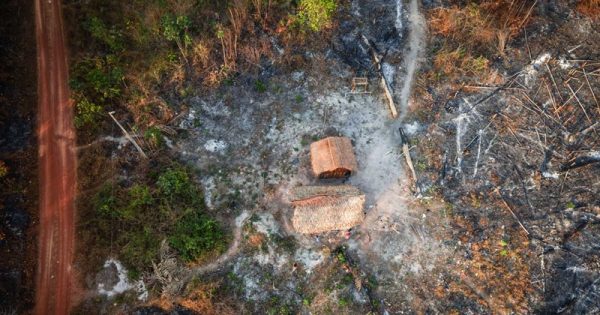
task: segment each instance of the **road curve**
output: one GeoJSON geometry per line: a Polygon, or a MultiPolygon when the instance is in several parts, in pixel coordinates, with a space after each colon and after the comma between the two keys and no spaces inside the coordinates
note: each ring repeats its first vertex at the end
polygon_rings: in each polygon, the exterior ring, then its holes
{"type": "Polygon", "coordinates": [[[60,0],[35,0],[37,53],[38,57],[38,102],[39,110],[38,123],[40,202],[38,248],[38,263],[36,281],[36,314],[68,314],[70,306],[70,299],[72,280],[72,264],[74,253],[74,201],[76,190],[76,171],[75,132],[73,124],[73,109],[69,100],[67,59],[60,0]]]}

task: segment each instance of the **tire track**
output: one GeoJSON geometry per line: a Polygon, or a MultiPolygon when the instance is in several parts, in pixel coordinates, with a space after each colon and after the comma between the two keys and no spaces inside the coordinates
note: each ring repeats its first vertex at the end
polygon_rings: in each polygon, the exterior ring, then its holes
{"type": "Polygon", "coordinates": [[[60,1],[45,0],[35,0],[36,22],[36,34],[38,61],[38,104],[39,108],[38,129],[39,152],[40,210],[38,264],[36,283],[36,314],[68,314],[70,307],[70,299],[72,280],[72,264],[74,248],[74,200],[76,192],[76,173],[75,132],[73,124],[73,111],[69,99],[67,59],[60,1]]]}

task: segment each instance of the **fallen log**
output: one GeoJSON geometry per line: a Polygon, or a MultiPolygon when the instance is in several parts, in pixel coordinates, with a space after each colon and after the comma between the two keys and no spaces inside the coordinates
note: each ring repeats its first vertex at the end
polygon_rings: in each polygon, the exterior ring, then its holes
{"type": "Polygon", "coordinates": [[[398,115],[394,100],[388,83],[383,73],[381,65],[381,60],[374,47],[368,39],[363,35],[362,36],[363,40],[369,47],[376,65],[381,77],[381,84],[384,90],[384,94],[387,98],[392,117],[396,118],[398,115]]]}
{"type": "Polygon", "coordinates": [[[118,121],[114,116],[114,111],[112,112],[108,112],[109,116],[111,117],[121,130],[126,138],[131,142],[143,158],[145,159],[149,158],[147,156],[142,149],[133,138],[127,131],[118,121]]]}
{"type": "Polygon", "coordinates": [[[411,176],[412,174],[414,188],[417,194],[421,193],[418,183],[417,175],[412,162],[408,145],[408,139],[405,134],[402,128],[400,126],[399,131],[401,136],[402,146],[402,151],[409,169],[411,172],[411,176]]]}
{"type": "Polygon", "coordinates": [[[579,156],[561,165],[560,170],[562,172],[577,168],[579,168],[590,164],[600,162],[600,151],[593,151],[589,153],[581,156],[579,156]]]}

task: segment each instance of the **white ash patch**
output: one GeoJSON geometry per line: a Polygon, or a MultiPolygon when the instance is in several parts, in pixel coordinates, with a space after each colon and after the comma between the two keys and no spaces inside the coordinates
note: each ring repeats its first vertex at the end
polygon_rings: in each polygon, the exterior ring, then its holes
{"type": "Polygon", "coordinates": [[[534,67],[538,67],[542,65],[547,63],[551,58],[551,54],[547,52],[539,56],[532,62],[532,64],[534,67]]]}
{"type": "Polygon", "coordinates": [[[246,220],[250,215],[250,213],[246,210],[244,210],[240,215],[235,218],[235,223],[236,227],[241,227],[246,220]]]}
{"type": "Polygon", "coordinates": [[[279,225],[271,213],[266,212],[258,214],[259,220],[253,223],[253,225],[259,233],[266,234],[264,235],[279,234],[280,232],[279,225]]]}
{"type": "Polygon", "coordinates": [[[420,263],[416,262],[414,262],[410,267],[410,271],[415,274],[416,274],[420,273],[423,269],[420,263]]]}
{"type": "Polygon", "coordinates": [[[563,56],[561,56],[558,61],[558,63],[559,67],[563,70],[567,70],[573,67],[574,65],[574,63],[570,61],[569,61],[563,56]]]}
{"type": "Polygon", "coordinates": [[[197,111],[193,108],[191,108],[188,112],[186,117],[179,123],[179,127],[182,128],[193,128],[197,118],[197,111]]]}
{"type": "Polygon", "coordinates": [[[303,80],[304,80],[305,75],[303,71],[296,71],[291,74],[292,78],[295,82],[299,82],[303,80]]]}
{"type": "Polygon", "coordinates": [[[229,117],[231,114],[230,108],[224,105],[222,101],[219,101],[215,103],[209,103],[202,100],[198,97],[194,97],[192,100],[192,104],[200,106],[201,111],[208,115],[210,117],[229,117]]]}
{"type": "Polygon", "coordinates": [[[252,258],[246,257],[242,257],[237,260],[233,267],[232,272],[240,281],[243,288],[244,296],[246,300],[258,302],[266,300],[269,296],[269,291],[265,289],[265,285],[271,285],[264,283],[265,279],[260,269],[252,260],[252,258]]]}
{"type": "Polygon", "coordinates": [[[149,294],[144,281],[140,279],[141,280],[136,281],[133,285],[134,290],[139,293],[138,298],[138,300],[143,301],[147,301],[149,294]]]}
{"type": "Polygon", "coordinates": [[[297,250],[294,256],[294,260],[301,263],[304,267],[306,273],[311,274],[315,267],[321,264],[324,260],[324,256],[320,251],[316,251],[312,249],[301,248],[297,250]]]}
{"type": "Polygon", "coordinates": [[[166,146],[171,149],[174,149],[173,141],[167,137],[165,136],[162,137],[165,142],[166,146]]]}
{"type": "Polygon", "coordinates": [[[528,66],[523,69],[522,76],[524,80],[525,85],[528,86],[533,83],[535,79],[537,79],[538,72],[539,72],[541,67],[546,64],[551,58],[551,54],[546,52],[546,53],[540,55],[534,60],[528,66]]]}
{"type": "Polygon", "coordinates": [[[129,290],[135,290],[138,294],[138,300],[145,301],[148,297],[148,292],[144,283],[143,280],[139,280],[133,283],[130,282],[127,276],[127,271],[125,267],[118,261],[113,258],[106,260],[103,266],[105,269],[114,268],[116,269],[116,275],[118,278],[118,282],[110,287],[105,283],[99,283],[97,289],[98,294],[103,295],[110,297],[123,293],[129,290]]]}
{"type": "Polygon", "coordinates": [[[386,62],[383,62],[381,66],[382,66],[382,71],[384,76],[390,87],[390,88],[393,87],[395,75],[396,75],[396,70],[394,66],[386,62]]]}
{"type": "Polygon", "coordinates": [[[290,259],[289,255],[285,254],[281,254],[275,251],[275,250],[270,243],[267,247],[267,252],[260,252],[254,255],[253,259],[261,265],[263,266],[272,265],[275,269],[280,271],[284,266],[289,264],[290,259]]]}
{"type": "Polygon", "coordinates": [[[130,143],[128,139],[125,137],[118,137],[106,136],[100,139],[104,141],[109,141],[118,143],[117,149],[120,150],[125,146],[130,143]]]}
{"type": "Polygon", "coordinates": [[[542,176],[545,178],[555,179],[559,179],[560,175],[559,173],[555,172],[544,171],[543,173],[542,171],[542,176]]]}
{"type": "Polygon", "coordinates": [[[265,295],[268,293],[263,291],[259,285],[258,281],[259,280],[251,276],[245,276],[243,279],[245,287],[245,293],[246,299],[251,300],[259,300],[256,296],[261,294],[265,295]]]}
{"type": "Polygon", "coordinates": [[[205,203],[208,208],[213,208],[214,204],[213,199],[213,192],[215,189],[215,185],[214,178],[212,177],[205,177],[201,179],[201,183],[203,187],[203,191],[204,195],[205,203]]]}
{"type": "Polygon", "coordinates": [[[422,128],[418,121],[413,121],[412,123],[408,123],[403,125],[404,130],[407,135],[413,135],[418,133],[421,129],[422,128]]]}
{"type": "Polygon", "coordinates": [[[403,27],[402,15],[403,11],[403,1],[401,0],[396,0],[396,13],[395,26],[397,33],[400,38],[402,37],[403,27]]]}
{"type": "Polygon", "coordinates": [[[204,148],[208,151],[214,153],[216,153],[221,152],[227,148],[227,144],[223,141],[219,140],[211,139],[204,144],[204,148]]]}
{"type": "Polygon", "coordinates": [[[366,304],[368,301],[368,297],[364,291],[362,290],[352,290],[353,300],[358,303],[361,304],[366,304]]]}

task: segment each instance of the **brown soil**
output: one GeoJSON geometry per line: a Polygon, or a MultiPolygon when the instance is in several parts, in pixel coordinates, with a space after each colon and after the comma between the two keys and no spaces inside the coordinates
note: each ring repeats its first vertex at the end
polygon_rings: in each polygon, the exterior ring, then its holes
{"type": "Polygon", "coordinates": [[[61,13],[61,3],[57,1],[47,1],[37,0],[36,5],[36,32],[38,52],[39,139],[40,187],[40,225],[36,304],[35,314],[67,314],[70,307],[70,290],[72,282],[72,264],[74,244],[74,202],[76,183],[75,131],[73,125],[73,110],[70,102],[67,81],[68,73],[61,13]]]}

